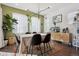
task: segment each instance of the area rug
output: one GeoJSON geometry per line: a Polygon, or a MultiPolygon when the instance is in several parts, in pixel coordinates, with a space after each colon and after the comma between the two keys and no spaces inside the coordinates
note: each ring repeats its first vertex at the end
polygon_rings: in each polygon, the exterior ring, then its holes
{"type": "MultiPolygon", "coordinates": [[[[26,54],[28,55],[24,54],[20,54],[18,53],[14,54],[16,53],[4,52],[0,52],[0,56],[32,56],[30,55],[32,54],[26,54]]],[[[36,55],[32,55],[33,56],[38,56],[36,55]]]]}
{"type": "Polygon", "coordinates": [[[16,53],[17,54],[13,53],[5,52],[0,52],[0,56],[26,56],[26,54],[22,54],[16,53]]]}

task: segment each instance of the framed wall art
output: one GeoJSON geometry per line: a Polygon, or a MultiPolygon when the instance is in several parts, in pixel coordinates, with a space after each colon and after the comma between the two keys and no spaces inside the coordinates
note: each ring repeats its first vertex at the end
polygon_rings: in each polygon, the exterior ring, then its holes
{"type": "Polygon", "coordinates": [[[53,16],[53,22],[57,23],[62,22],[62,14],[58,14],[60,15],[53,16]]]}

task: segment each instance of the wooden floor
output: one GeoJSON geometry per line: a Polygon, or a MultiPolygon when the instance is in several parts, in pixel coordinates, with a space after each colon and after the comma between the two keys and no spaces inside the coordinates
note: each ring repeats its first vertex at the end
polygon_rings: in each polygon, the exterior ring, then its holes
{"type": "MultiPolygon", "coordinates": [[[[50,50],[47,54],[47,56],[78,56],[79,54],[79,50],[76,50],[75,48],[62,43],[60,43],[53,41],[51,45],[52,49],[53,50],[50,50]]],[[[7,46],[5,47],[0,49],[0,51],[5,52],[14,52],[14,47],[16,46],[13,45],[9,45],[11,46],[7,46]]]]}

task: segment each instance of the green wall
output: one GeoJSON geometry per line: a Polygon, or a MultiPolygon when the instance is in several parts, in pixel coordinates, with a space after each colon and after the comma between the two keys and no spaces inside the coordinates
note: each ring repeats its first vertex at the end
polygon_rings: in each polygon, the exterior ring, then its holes
{"type": "MultiPolygon", "coordinates": [[[[33,16],[38,17],[38,14],[35,13],[28,10],[28,11],[23,10],[12,7],[1,4],[2,10],[2,14],[4,15],[8,14],[12,16],[12,13],[18,13],[23,14],[29,17],[30,18],[33,16]]],[[[41,32],[44,32],[44,16],[43,15],[39,15],[39,17],[41,21],[41,32]]],[[[29,24],[28,26],[28,32],[29,30],[29,24]]],[[[30,19],[27,20],[32,21],[30,19]]]]}

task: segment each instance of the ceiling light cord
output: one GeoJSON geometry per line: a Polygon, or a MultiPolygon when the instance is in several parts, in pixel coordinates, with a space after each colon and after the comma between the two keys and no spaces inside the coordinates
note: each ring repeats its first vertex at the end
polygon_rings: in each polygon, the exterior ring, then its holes
{"type": "Polygon", "coordinates": [[[40,12],[42,12],[50,8],[51,7],[48,7],[44,9],[39,11],[40,12]]]}
{"type": "Polygon", "coordinates": [[[51,8],[51,6],[48,6],[48,7],[41,10],[40,9],[40,4],[38,4],[38,20],[39,18],[40,13],[46,10],[51,8]]]}

